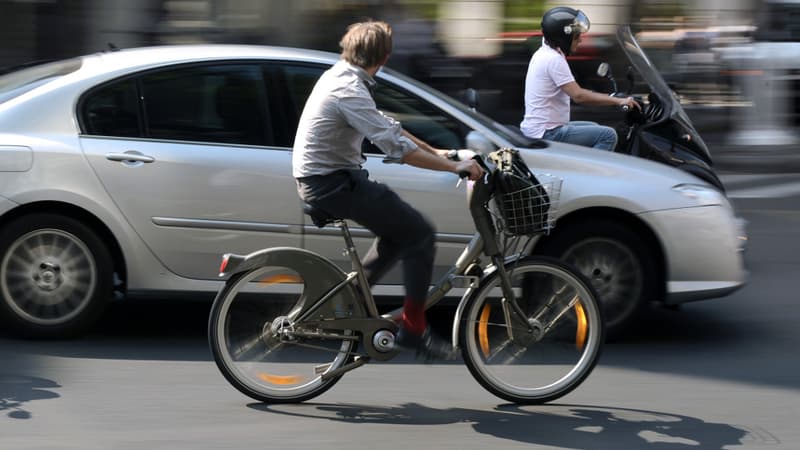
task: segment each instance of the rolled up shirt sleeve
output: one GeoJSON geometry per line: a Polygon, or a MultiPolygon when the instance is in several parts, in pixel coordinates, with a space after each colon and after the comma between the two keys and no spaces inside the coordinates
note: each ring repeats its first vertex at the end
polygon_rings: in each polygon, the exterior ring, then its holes
{"type": "Polygon", "coordinates": [[[419,148],[413,141],[402,134],[402,126],[398,121],[384,114],[378,110],[373,99],[368,96],[347,96],[339,99],[339,109],[348,124],[362,134],[376,146],[385,153],[384,163],[401,163],[405,155],[419,148]]]}

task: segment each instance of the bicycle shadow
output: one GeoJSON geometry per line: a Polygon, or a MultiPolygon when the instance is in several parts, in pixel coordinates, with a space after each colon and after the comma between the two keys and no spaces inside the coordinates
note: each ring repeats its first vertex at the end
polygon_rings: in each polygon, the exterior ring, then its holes
{"type": "Polygon", "coordinates": [[[62,387],[55,382],[47,379],[23,375],[19,375],[0,373],[0,413],[5,413],[9,418],[16,419],[28,419],[32,418],[32,413],[25,408],[26,403],[36,400],[42,400],[53,399],[61,396],[57,393],[52,391],[51,389],[62,387]]]}
{"type": "Polygon", "coordinates": [[[260,403],[247,405],[252,409],[304,418],[331,420],[357,424],[426,425],[436,426],[458,423],[471,423],[475,432],[522,443],[562,448],[647,450],[718,449],[731,445],[742,445],[742,439],[750,434],[748,430],[721,423],[706,422],[697,418],[674,414],[623,408],[552,404],[545,407],[529,407],[513,405],[499,405],[493,410],[480,410],[459,408],[437,409],[414,403],[391,407],[350,404],[328,404],[310,403],[290,405],[267,405],[260,403]]]}

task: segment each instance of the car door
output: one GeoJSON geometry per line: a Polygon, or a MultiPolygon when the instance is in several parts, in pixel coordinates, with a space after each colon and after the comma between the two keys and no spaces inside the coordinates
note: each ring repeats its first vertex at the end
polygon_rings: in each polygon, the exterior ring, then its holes
{"type": "Polygon", "coordinates": [[[224,252],[247,252],[266,247],[299,245],[299,234],[293,232],[293,224],[302,223],[301,212],[291,173],[291,152],[284,146],[276,146],[267,107],[271,87],[265,83],[262,64],[242,62],[178,66],[140,74],[103,85],[84,96],[79,106],[83,151],[108,192],[141,239],[169,270],[186,278],[216,279],[220,256],[224,252]]]}
{"type": "MultiPolygon", "coordinates": [[[[383,154],[369,142],[365,142],[364,149],[367,160],[365,167],[372,178],[390,185],[398,194],[428,217],[437,227],[437,249],[436,272],[441,273],[453,264],[475,230],[468,213],[464,188],[457,189],[458,178],[455,174],[419,169],[408,165],[385,164],[383,154]]],[[[374,95],[378,108],[401,121],[405,129],[439,148],[464,148],[467,129],[458,121],[412,93],[397,87],[381,79],[374,95]]],[[[294,130],[306,99],[316,80],[327,67],[305,64],[287,63],[278,67],[274,75],[286,82],[287,88],[281,91],[287,95],[283,110],[288,111],[283,117],[288,121],[287,126],[294,130]]],[[[341,251],[343,244],[337,232],[330,229],[319,230],[305,217],[304,247],[332,258],[343,268],[349,268],[349,261],[341,251]]],[[[368,249],[374,236],[356,224],[351,229],[354,235],[357,247],[362,256],[368,249]]],[[[397,267],[380,282],[386,285],[396,285],[402,282],[401,268],[397,267]]],[[[386,288],[378,292],[403,294],[399,289],[386,288]]]]}

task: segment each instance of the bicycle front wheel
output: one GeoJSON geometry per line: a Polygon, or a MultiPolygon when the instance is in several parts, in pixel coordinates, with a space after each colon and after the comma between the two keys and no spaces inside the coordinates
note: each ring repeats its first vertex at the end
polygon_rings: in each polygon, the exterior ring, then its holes
{"type": "MultiPolygon", "coordinates": [[[[211,350],[218,367],[228,381],[241,392],[254,399],[268,403],[297,403],[316,397],[331,388],[342,376],[329,377],[325,376],[350,361],[357,346],[357,336],[350,329],[327,333],[297,320],[300,313],[319,297],[308,294],[305,277],[292,267],[264,266],[234,275],[219,293],[212,307],[209,323],[209,338],[211,350]],[[269,285],[269,290],[287,292],[279,297],[257,292],[269,285]]],[[[333,296],[313,312],[313,321],[322,321],[346,317],[351,318],[364,317],[363,307],[351,296],[352,292],[346,288],[333,296]]]]}
{"type": "Polygon", "coordinates": [[[500,274],[496,272],[484,279],[474,293],[465,303],[459,328],[459,338],[464,360],[471,373],[484,388],[503,399],[519,404],[541,404],[562,397],[574,389],[586,379],[597,363],[605,336],[604,319],[596,295],[589,282],[576,270],[558,260],[539,257],[526,257],[506,264],[505,269],[509,275],[516,299],[516,306],[503,297],[500,274]]]}

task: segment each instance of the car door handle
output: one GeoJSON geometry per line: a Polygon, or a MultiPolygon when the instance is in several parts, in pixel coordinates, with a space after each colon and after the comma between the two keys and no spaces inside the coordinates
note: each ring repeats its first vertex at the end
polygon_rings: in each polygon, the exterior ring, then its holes
{"type": "Polygon", "coordinates": [[[113,161],[128,162],[132,162],[151,163],[155,161],[154,157],[146,155],[136,151],[127,151],[123,153],[109,153],[105,155],[106,159],[113,161]]]}

